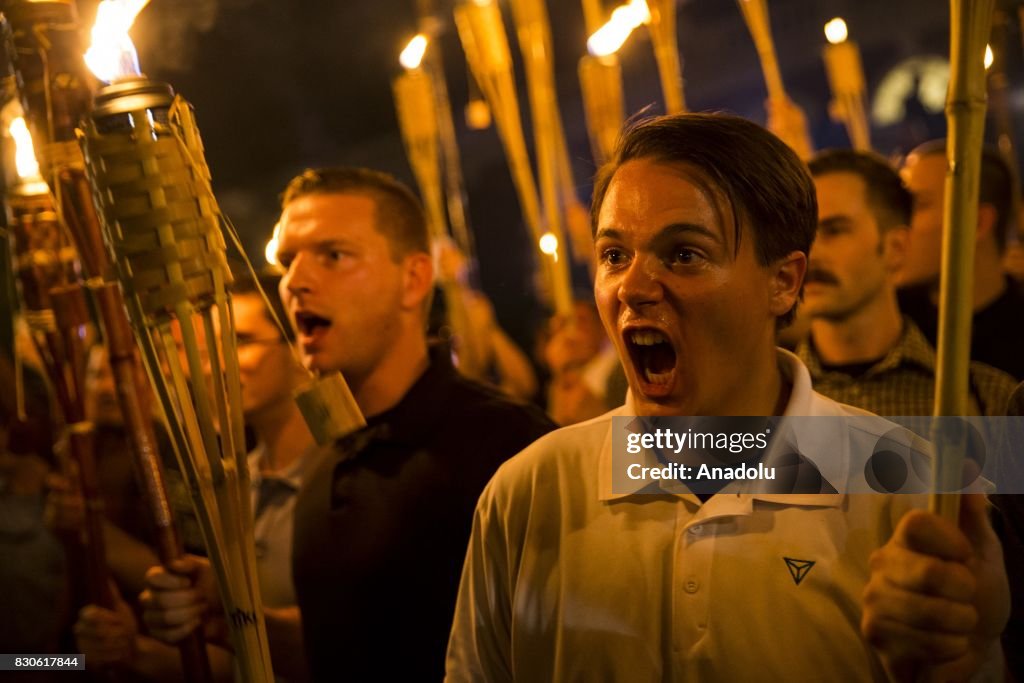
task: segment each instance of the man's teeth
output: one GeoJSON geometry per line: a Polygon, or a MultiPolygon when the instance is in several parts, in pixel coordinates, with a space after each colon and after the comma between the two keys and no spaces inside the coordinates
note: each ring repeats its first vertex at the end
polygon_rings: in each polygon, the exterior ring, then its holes
{"type": "Polygon", "coordinates": [[[636,331],[632,333],[632,340],[634,344],[644,346],[652,346],[661,343],[667,343],[668,341],[662,333],[655,331],[636,331]]]}
{"type": "Polygon", "coordinates": [[[648,369],[644,370],[646,381],[652,384],[667,384],[670,382],[672,375],[672,371],[661,373],[655,373],[648,369]]]}

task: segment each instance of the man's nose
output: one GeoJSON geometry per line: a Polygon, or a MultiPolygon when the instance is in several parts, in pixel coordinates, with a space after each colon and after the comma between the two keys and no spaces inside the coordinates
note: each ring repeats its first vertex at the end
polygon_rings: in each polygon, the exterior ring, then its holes
{"type": "Polygon", "coordinates": [[[312,258],[304,253],[300,253],[295,256],[281,280],[280,291],[283,299],[288,295],[295,296],[311,292],[315,284],[315,265],[312,258]]]}
{"type": "Polygon", "coordinates": [[[664,267],[660,260],[652,256],[636,255],[627,269],[620,284],[618,297],[621,302],[632,308],[638,308],[660,302],[664,295],[663,285],[661,278],[664,267]]]}

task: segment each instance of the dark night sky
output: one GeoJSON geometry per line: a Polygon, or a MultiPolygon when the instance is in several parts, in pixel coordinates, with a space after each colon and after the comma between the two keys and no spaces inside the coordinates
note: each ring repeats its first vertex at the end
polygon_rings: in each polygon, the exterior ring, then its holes
{"type": "MultiPolygon", "coordinates": [[[[415,32],[415,0],[153,0],[140,16],[133,31],[144,72],[169,82],[195,105],[218,197],[244,237],[254,258],[259,258],[276,218],[276,198],[289,177],[308,165],[365,164],[412,180],[398,133],[390,89],[400,49],[415,32]]],[[[828,86],[820,57],[823,24],[834,15],[844,16],[862,50],[870,89],[894,66],[910,56],[948,53],[948,3],[938,0],[768,0],[784,79],[792,97],[806,109],[817,146],[847,145],[844,129],[827,119],[828,86]]],[[[460,117],[466,97],[465,65],[447,1],[446,31],[441,40],[466,175],[471,218],[479,247],[483,287],[498,303],[499,316],[521,336],[523,314],[528,313],[527,238],[495,130],[467,131],[460,117]]],[[[728,110],[762,122],[765,91],[754,48],[734,0],[683,0],[678,8],[679,32],[688,104],[694,110],[728,110]]],[[[586,46],[579,0],[548,0],[556,46],[557,83],[581,197],[586,198],[593,171],[576,81],[576,63],[586,46]]],[[[642,30],[633,36],[622,51],[628,109],[633,112],[651,103],[660,111],[660,93],[650,44],[642,30]]],[[[906,125],[874,130],[875,147],[886,154],[912,144],[928,132],[923,123],[913,132],[906,125]]],[[[931,136],[944,132],[941,115],[928,120],[931,136]]],[[[1020,35],[1014,32],[1009,39],[1020,57],[1020,35]]],[[[89,6],[83,6],[83,19],[92,20],[89,6]]],[[[526,90],[520,87],[521,105],[526,106],[526,90]]]]}

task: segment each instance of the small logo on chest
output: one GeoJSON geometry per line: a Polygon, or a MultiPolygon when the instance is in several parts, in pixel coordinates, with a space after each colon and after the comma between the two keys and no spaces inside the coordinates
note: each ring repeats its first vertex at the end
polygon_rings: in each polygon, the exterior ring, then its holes
{"type": "Polygon", "coordinates": [[[816,561],[796,559],[787,557],[783,557],[787,568],[796,585],[801,583],[815,564],[816,561]]]}

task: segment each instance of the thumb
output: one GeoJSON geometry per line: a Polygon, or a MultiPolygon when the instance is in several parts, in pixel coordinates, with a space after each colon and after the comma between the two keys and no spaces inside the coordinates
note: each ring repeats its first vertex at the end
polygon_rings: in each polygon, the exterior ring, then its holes
{"type": "Polygon", "coordinates": [[[991,523],[987,498],[984,494],[962,494],[959,518],[959,527],[975,549],[982,545],[991,538],[994,533],[991,523]]]}

